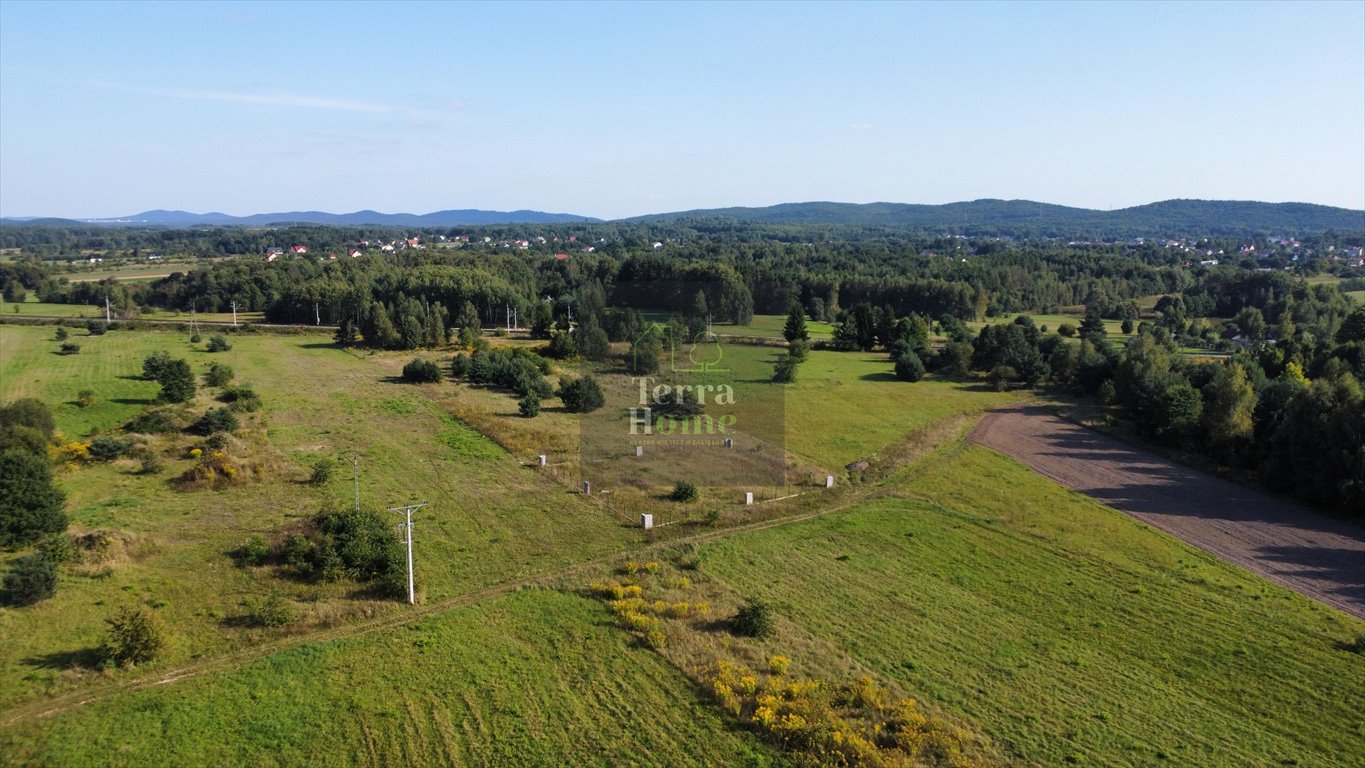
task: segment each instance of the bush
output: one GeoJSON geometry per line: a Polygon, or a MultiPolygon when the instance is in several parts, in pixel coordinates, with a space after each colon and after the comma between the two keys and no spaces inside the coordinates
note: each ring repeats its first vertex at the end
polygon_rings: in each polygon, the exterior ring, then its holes
{"type": "Polygon", "coordinates": [[[294,612],[292,604],[277,590],[273,589],[263,600],[246,599],[245,603],[249,620],[257,626],[266,627],[278,627],[287,625],[294,621],[294,612]]]}
{"type": "Polygon", "coordinates": [[[197,344],[201,342],[202,336],[198,333],[193,333],[189,338],[190,343],[197,344]]]}
{"type": "Polygon", "coordinates": [[[56,560],[43,554],[34,554],[17,559],[6,574],[3,583],[3,600],[8,605],[21,606],[30,605],[53,596],[56,590],[58,578],[56,560]]]}
{"type": "Polygon", "coordinates": [[[435,362],[421,358],[414,358],[402,368],[402,379],[409,383],[434,383],[442,380],[439,368],[435,362]]]}
{"type": "Polygon", "coordinates": [[[453,356],[451,363],[451,376],[456,379],[463,378],[468,375],[470,368],[470,358],[466,353],[460,352],[453,356]]]}
{"type": "Polygon", "coordinates": [[[239,427],[237,417],[230,408],[220,407],[209,410],[189,427],[187,431],[193,434],[208,436],[214,433],[235,431],[239,427]]]}
{"type": "Polygon", "coordinates": [[[1000,364],[993,367],[988,374],[988,382],[998,391],[1004,391],[1010,382],[1018,379],[1018,374],[1015,369],[1007,365],[1000,364]]]}
{"type": "Polygon", "coordinates": [[[93,406],[97,401],[94,391],[89,389],[84,389],[79,391],[76,400],[77,407],[86,408],[93,406]]]}
{"type": "Polygon", "coordinates": [[[1077,327],[1073,324],[1064,322],[1059,325],[1057,331],[1061,336],[1069,338],[1074,337],[1077,333],[1077,327]]]}
{"type": "Polygon", "coordinates": [[[925,367],[921,359],[914,351],[907,350],[895,359],[895,376],[902,381],[916,382],[922,379],[925,373],[925,367]]]}
{"type": "Polygon", "coordinates": [[[125,455],[132,447],[132,442],[126,439],[122,439],[104,435],[100,435],[91,440],[87,449],[91,458],[97,461],[113,461],[125,455]]]}
{"type": "Polygon", "coordinates": [[[156,658],[165,645],[165,630],[160,618],[146,607],[124,607],[114,617],[105,620],[109,628],[104,650],[106,659],[112,663],[132,665],[149,662],[156,658]]]}
{"type": "Polygon", "coordinates": [[[219,334],[215,334],[210,337],[206,348],[208,352],[212,353],[228,351],[232,348],[226,336],[219,334]]]}
{"type": "Polygon", "coordinates": [[[259,409],[262,404],[260,396],[250,387],[245,385],[225,386],[217,399],[222,402],[227,402],[232,410],[238,412],[253,412],[259,409]]]}
{"type": "Polygon", "coordinates": [[[794,383],[796,380],[799,362],[794,356],[789,353],[782,353],[778,357],[774,370],[772,381],[778,383],[794,383]]]}
{"type": "Polygon", "coordinates": [[[521,398],[518,402],[518,407],[520,415],[527,418],[532,418],[539,414],[541,403],[540,398],[533,393],[529,393],[521,398]]]}
{"type": "Polygon", "coordinates": [[[310,485],[317,486],[325,485],[332,477],[334,467],[334,463],[330,458],[323,457],[315,461],[308,481],[310,485]]]}
{"type": "Polygon", "coordinates": [[[767,637],[773,632],[774,624],[770,607],[765,603],[756,599],[749,599],[730,620],[731,630],[736,634],[743,636],[757,638],[767,637]]]}
{"type": "Polygon", "coordinates": [[[81,347],[79,343],[67,341],[60,344],[59,354],[64,355],[70,355],[79,354],[81,347]]]}
{"type": "Polygon", "coordinates": [[[159,473],[162,470],[164,463],[160,455],[153,451],[149,450],[141,455],[140,473],[144,475],[151,475],[159,473]]]}
{"type": "Polygon", "coordinates": [[[109,326],[105,321],[95,320],[91,320],[86,322],[86,328],[90,336],[103,335],[107,331],[109,326]]]}
{"type": "Polygon", "coordinates": [[[181,431],[184,427],[185,423],[181,416],[173,411],[165,408],[149,408],[124,425],[124,429],[129,432],[145,434],[168,434],[181,431]]]}
{"type": "Polygon", "coordinates": [[[214,387],[224,387],[234,378],[235,374],[231,367],[220,363],[212,363],[207,371],[204,375],[204,382],[205,386],[214,387]]]}
{"type": "Polygon", "coordinates": [[[684,503],[696,501],[699,497],[699,493],[697,488],[693,483],[682,481],[677,481],[669,499],[684,503]]]}
{"type": "Polygon", "coordinates": [[[1124,319],[1121,323],[1121,332],[1125,335],[1129,335],[1133,333],[1134,329],[1134,322],[1130,319],[1124,319]]]}
{"type": "Polygon", "coordinates": [[[574,413],[587,413],[598,409],[605,405],[605,396],[600,386],[594,377],[587,375],[576,379],[569,379],[562,383],[557,393],[565,405],[568,411],[574,413]]]}
{"type": "Polygon", "coordinates": [[[0,407],[0,427],[22,426],[34,429],[46,440],[51,439],[55,432],[55,420],[46,404],[42,401],[35,398],[21,398],[0,407]]]}
{"type": "Polygon", "coordinates": [[[264,539],[259,536],[254,536],[230,554],[239,567],[258,566],[265,564],[271,555],[270,549],[264,539]]]}
{"type": "Polygon", "coordinates": [[[66,328],[60,326],[56,329],[55,336],[55,340],[60,341],[64,341],[69,337],[69,333],[66,328]]]}

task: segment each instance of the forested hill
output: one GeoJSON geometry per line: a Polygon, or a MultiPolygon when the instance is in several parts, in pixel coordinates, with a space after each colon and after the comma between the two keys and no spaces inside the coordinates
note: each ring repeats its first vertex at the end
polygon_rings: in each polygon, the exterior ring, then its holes
{"type": "Polygon", "coordinates": [[[1365,230],[1365,211],[1301,203],[1269,203],[1241,201],[1172,200],[1112,211],[1102,211],[1025,201],[988,199],[939,205],[887,203],[858,204],[823,202],[791,203],[761,208],[730,208],[697,210],[637,217],[631,221],[661,221],[691,219],[728,219],[766,223],[835,224],[929,231],[972,236],[1005,235],[1009,236],[1109,240],[1141,237],[1298,236],[1325,232],[1365,230]]]}

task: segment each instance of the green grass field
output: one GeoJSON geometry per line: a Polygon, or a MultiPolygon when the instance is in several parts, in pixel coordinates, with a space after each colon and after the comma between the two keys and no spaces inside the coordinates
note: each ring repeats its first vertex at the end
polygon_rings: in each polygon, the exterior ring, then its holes
{"type": "MultiPolygon", "coordinates": [[[[1365,743],[1365,682],[1359,657],[1342,649],[1365,625],[1228,565],[1055,485],[1004,456],[949,440],[949,447],[900,470],[884,485],[839,486],[837,503],[854,505],[813,520],[736,535],[701,547],[699,583],[710,579],[718,595],[765,597],[808,644],[790,649],[799,664],[822,663],[836,679],[866,669],[991,738],[999,751],[1025,764],[1341,765],[1365,743]]],[[[412,354],[338,351],[326,335],[236,334],[230,352],[210,354],[170,331],[75,332],[81,354],[59,357],[52,327],[0,326],[0,401],[35,395],[52,404],[59,428],[70,438],[115,428],[146,407],[157,386],[138,377],[143,356],[164,348],[199,371],[224,361],[260,393],[266,406],[242,430],[257,439],[272,472],[261,482],[210,492],[178,492],[167,481],[192,463],[173,456],[160,476],[142,476],[128,461],[59,471],[74,529],[109,528],[128,535],[129,553],[100,574],[64,573],[57,597],[26,609],[0,608],[0,711],[63,693],[96,694],[133,676],[153,674],[320,629],[409,610],[398,603],[356,597],[350,585],[305,583],[234,565],[226,553],[254,534],[267,534],[351,493],[348,454],[361,454],[362,496],[372,506],[424,499],[415,537],[419,590],[430,603],[642,547],[644,534],[553,476],[522,466],[529,455],[574,451],[578,419],[554,408],[522,420],[509,394],[453,382],[413,387],[393,379],[412,354]],[[103,618],[132,602],[154,605],[171,629],[172,647],[149,668],[103,674],[78,668],[101,638],[103,618]],[[306,621],[282,631],[236,627],[243,601],[275,586],[281,587],[306,621]],[[334,481],[320,490],[302,483],[312,462],[324,455],[339,460],[334,481]],[[99,393],[96,405],[82,409],[73,400],[87,387],[99,393]]],[[[611,625],[600,604],[561,592],[533,589],[502,594],[407,625],[271,653],[241,666],[99,701],[48,719],[29,720],[0,732],[0,763],[73,765],[212,764],[772,765],[778,760],[700,695],[680,670],[611,625]]],[[[880,456],[913,433],[945,424],[941,440],[985,410],[1034,396],[932,377],[914,384],[896,380],[886,354],[816,351],[783,390],[786,449],[798,459],[837,472],[847,462],[880,456]]],[[[728,352],[762,368],[779,350],[742,344],[728,352]]],[[[421,353],[444,364],[451,351],[421,353]]],[[[812,494],[806,512],[827,502],[812,494]]]]}
{"type": "Polygon", "coordinates": [[[1006,753],[1028,764],[1340,766],[1358,759],[1365,741],[1360,715],[1365,693],[1360,656],[1338,647],[1365,630],[1364,624],[1224,563],[1054,484],[1013,461],[981,447],[964,447],[937,461],[913,466],[888,496],[845,513],[729,539],[703,549],[701,568],[743,594],[762,597],[814,636],[834,642],[872,669],[921,697],[979,725],[1006,753]]]}
{"type": "MultiPolygon", "coordinates": [[[[376,507],[417,499],[432,503],[419,514],[415,550],[421,591],[432,601],[641,544],[640,532],[623,526],[612,512],[588,503],[570,489],[530,471],[483,436],[451,418],[426,389],[388,381],[401,363],[394,357],[356,355],[336,350],[324,336],[238,335],[231,351],[210,356],[178,333],[117,331],[87,339],[79,356],[55,356],[51,327],[0,326],[0,401],[35,395],[53,404],[59,428],[71,438],[122,424],[155,396],[156,385],[138,379],[142,357],[162,348],[189,359],[197,373],[212,360],[226,363],[261,394],[265,406],[256,423],[268,439],[268,479],[218,491],[179,492],[167,481],[193,464],[188,458],[172,458],[163,472],[153,477],[136,474],[134,463],[94,464],[58,474],[58,483],[68,494],[67,508],[76,529],[109,528],[134,536],[139,553],[99,577],[65,576],[56,597],[24,610],[0,609],[0,706],[93,682],[47,662],[52,654],[79,654],[99,643],[105,618],[120,604],[137,601],[157,603],[178,637],[165,661],[168,665],[254,643],[261,639],[229,625],[246,597],[263,594],[277,584],[320,620],[346,621],[359,613],[394,610],[396,603],[350,600],[346,584],[313,584],[273,578],[269,569],[237,569],[226,554],[253,535],[265,535],[316,510],[326,498],[351,499],[349,453],[360,453],[362,501],[376,507]],[[325,489],[302,484],[312,462],[323,455],[339,460],[335,479],[325,489]],[[101,402],[85,411],[70,403],[82,388],[95,388],[101,402]]],[[[211,405],[208,393],[201,393],[197,408],[211,405]]]]}
{"type": "Polygon", "coordinates": [[[1353,291],[1345,292],[1345,295],[1351,299],[1358,305],[1365,306],[1365,290],[1360,291],[1353,291]]]}
{"type": "Polygon", "coordinates": [[[621,765],[734,766],[782,764],[772,750],[726,722],[719,711],[705,704],[678,671],[616,629],[593,601],[553,591],[529,589],[435,618],[353,639],[316,644],[268,656],[240,668],[191,679],[170,688],[127,694],[0,733],[0,764],[85,766],[208,765],[616,766],[621,765]]]}

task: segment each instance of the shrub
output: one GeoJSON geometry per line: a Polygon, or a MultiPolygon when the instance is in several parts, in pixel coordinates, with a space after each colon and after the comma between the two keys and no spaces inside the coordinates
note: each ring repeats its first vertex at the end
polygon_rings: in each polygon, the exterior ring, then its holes
{"type": "Polygon", "coordinates": [[[1018,378],[1018,373],[1011,366],[1000,364],[993,367],[988,374],[987,378],[992,387],[999,391],[1004,391],[1010,382],[1018,378]]]}
{"type": "Polygon", "coordinates": [[[46,440],[51,439],[55,432],[55,420],[46,404],[42,401],[35,398],[21,398],[0,407],[0,427],[22,426],[36,430],[46,440]]]}
{"type": "Polygon", "coordinates": [[[190,433],[205,436],[220,432],[232,432],[238,428],[238,421],[236,416],[230,408],[224,407],[210,409],[187,429],[190,433]]]}
{"type": "Polygon", "coordinates": [[[409,383],[434,383],[442,380],[439,368],[435,362],[421,358],[414,358],[402,368],[402,379],[409,383]]]}
{"type": "Polygon", "coordinates": [[[206,348],[208,352],[212,353],[229,351],[232,347],[226,336],[219,334],[215,334],[210,337],[206,348]]]}
{"type": "Polygon", "coordinates": [[[334,470],[334,462],[329,458],[323,457],[316,460],[313,465],[308,481],[310,485],[317,486],[325,485],[331,478],[334,470]]]}
{"type": "Polygon", "coordinates": [[[125,430],[136,433],[147,434],[168,434],[181,431],[185,427],[185,422],[179,414],[164,408],[149,408],[124,425],[125,430]]]}
{"type": "Polygon", "coordinates": [[[259,536],[254,536],[234,551],[230,555],[239,567],[258,566],[265,564],[269,558],[271,553],[269,547],[263,538],[259,536]]]}
{"type": "Polygon", "coordinates": [[[451,376],[456,379],[463,378],[468,375],[470,368],[470,358],[465,352],[455,354],[451,361],[451,376]]]}
{"type": "Polygon", "coordinates": [[[767,604],[757,599],[749,599],[730,620],[731,630],[736,634],[743,636],[757,638],[767,637],[772,633],[774,626],[771,610],[767,604]]]}
{"type": "Polygon", "coordinates": [[[146,607],[124,607],[113,617],[105,620],[109,628],[104,650],[105,656],[111,663],[132,665],[153,661],[165,646],[165,630],[160,618],[146,607]]]}
{"type": "Polygon", "coordinates": [[[598,409],[605,405],[605,396],[596,379],[589,374],[580,378],[568,380],[562,383],[557,393],[565,405],[568,411],[575,413],[587,413],[598,409]]]}
{"type": "Polygon", "coordinates": [[[686,503],[696,501],[699,496],[697,487],[693,483],[682,481],[678,481],[670,495],[671,500],[686,503]]]}
{"type": "Polygon", "coordinates": [[[797,370],[799,362],[791,353],[783,353],[778,356],[777,362],[775,363],[772,381],[776,383],[795,383],[797,376],[797,370]]]}
{"type": "Polygon", "coordinates": [[[571,334],[567,332],[557,332],[551,335],[550,340],[545,352],[549,357],[562,360],[571,358],[577,355],[577,348],[571,334]]]}
{"type": "Polygon", "coordinates": [[[59,564],[71,562],[78,559],[78,555],[70,537],[64,533],[55,533],[43,537],[38,543],[36,549],[37,554],[49,558],[55,563],[59,564]]]}
{"type": "Polygon", "coordinates": [[[64,341],[69,337],[69,333],[66,328],[60,326],[56,329],[55,336],[55,340],[60,341],[64,341]]]}
{"type": "Polygon", "coordinates": [[[1058,327],[1057,331],[1061,336],[1069,338],[1074,337],[1077,333],[1077,328],[1074,324],[1063,322],[1058,327]]]}
{"type": "Polygon", "coordinates": [[[239,412],[253,412],[259,409],[262,404],[260,396],[250,387],[245,385],[236,385],[224,387],[218,398],[222,402],[229,403],[231,410],[239,412]]]}
{"type": "Polygon", "coordinates": [[[109,326],[105,321],[95,320],[89,320],[86,324],[86,328],[90,336],[103,335],[107,331],[109,326]]]}
{"type": "Polygon", "coordinates": [[[77,407],[86,408],[93,406],[97,401],[94,391],[89,389],[84,389],[79,391],[76,400],[77,407]]]}
{"type": "Polygon", "coordinates": [[[64,355],[70,355],[79,354],[81,347],[79,343],[68,341],[60,344],[59,354],[64,355]]]}
{"type": "Polygon", "coordinates": [[[895,359],[895,376],[902,381],[916,382],[922,379],[925,373],[925,367],[921,359],[914,351],[906,350],[895,359]]]}
{"type": "Polygon", "coordinates": [[[160,455],[153,451],[147,450],[141,457],[140,473],[144,475],[151,475],[159,473],[162,470],[164,463],[160,455]]]}
{"type": "Polygon", "coordinates": [[[1129,335],[1133,333],[1134,327],[1134,322],[1130,319],[1124,319],[1121,323],[1121,332],[1125,335],[1129,335]]]}
{"type": "Polygon", "coordinates": [[[56,560],[44,554],[39,553],[17,559],[6,574],[3,583],[3,597],[6,604],[18,606],[30,605],[53,596],[56,590],[58,578],[56,560]]]}
{"type": "Polygon", "coordinates": [[[113,461],[125,455],[132,447],[132,442],[126,439],[122,439],[104,435],[100,435],[91,440],[87,449],[90,457],[97,461],[113,461]]]}
{"type": "Polygon", "coordinates": [[[294,612],[292,604],[277,590],[273,589],[263,600],[246,599],[245,603],[249,619],[255,625],[265,627],[277,627],[284,626],[294,621],[294,612]]]}
{"type": "Polygon", "coordinates": [[[201,334],[196,332],[191,335],[189,339],[190,343],[197,344],[201,342],[202,338],[201,334]]]}
{"type": "Polygon", "coordinates": [[[204,382],[205,386],[214,387],[224,387],[234,378],[235,374],[232,367],[217,362],[211,364],[208,370],[204,375],[204,382]]]}
{"type": "Polygon", "coordinates": [[[780,654],[770,657],[769,662],[769,669],[772,674],[779,676],[785,674],[791,662],[790,658],[780,654]]]}
{"type": "Polygon", "coordinates": [[[529,393],[518,400],[518,407],[520,415],[527,418],[535,417],[539,413],[541,405],[541,399],[533,393],[529,393]]]}

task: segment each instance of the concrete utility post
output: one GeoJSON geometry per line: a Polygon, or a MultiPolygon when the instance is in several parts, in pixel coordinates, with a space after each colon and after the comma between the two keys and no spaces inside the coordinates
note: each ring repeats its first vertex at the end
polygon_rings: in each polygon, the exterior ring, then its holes
{"type": "Polygon", "coordinates": [[[405,533],[407,552],[408,580],[409,604],[415,604],[415,590],[413,560],[412,529],[413,531],[412,512],[427,506],[427,502],[390,508],[387,511],[396,512],[401,512],[405,514],[405,522],[401,524],[405,529],[405,533]]]}
{"type": "Polygon", "coordinates": [[[233,318],[233,327],[237,326],[237,303],[234,299],[231,303],[233,318]]]}

